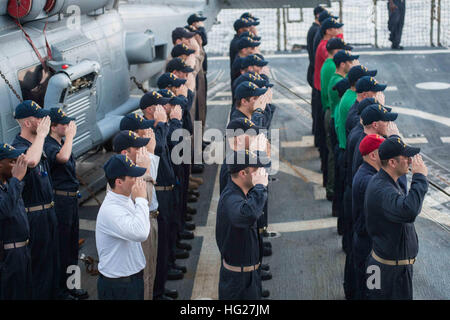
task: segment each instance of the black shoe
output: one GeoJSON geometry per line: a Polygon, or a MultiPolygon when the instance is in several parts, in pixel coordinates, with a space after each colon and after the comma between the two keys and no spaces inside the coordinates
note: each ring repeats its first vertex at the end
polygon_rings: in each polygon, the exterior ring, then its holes
{"type": "Polygon", "coordinates": [[[64,290],[66,291],[61,292],[58,297],[58,300],[79,300],[78,298],[70,294],[68,290],[64,290]]]}
{"type": "Polygon", "coordinates": [[[260,268],[265,271],[269,271],[270,270],[270,266],[267,264],[261,264],[260,268]]]}
{"type": "Polygon", "coordinates": [[[191,190],[193,191],[188,191],[188,194],[192,195],[198,198],[200,195],[201,194],[197,191],[191,190]]]}
{"type": "Polygon", "coordinates": [[[194,224],[196,223],[192,223],[186,222],[185,225],[185,229],[190,230],[190,231],[195,230],[196,225],[194,224]]]}
{"type": "Polygon", "coordinates": [[[165,288],[164,291],[163,297],[164,296],[165,296],[169,297],[173,299],[177,299],[178,298],[178,294],[177,290],[173,290],[165,288]]]}
{"type": "Polygon", "coordinates": [[[169,269],[167,277],[168,280],[179,280],[183,279],[184,276],[182,271],[177,269],[172,268],[170,269],[169,269]]]}
{"type": "Polygon", "coordinates": [[[263,237],[275,237],[277,234],[273,232],[269,232],[266,230],[264,230],[262,234],[263,237]]]}
{"type": "Polygon", "coordinates": [[[326,199],[331,202],[334,200],[334,195],[330,193],[327,193],[326,195],[326,199]]]}
{"type": "Polygon", "coordinates": [[[263,250],[263,256],[271,256],[272,254],[272,250],[270,248],[266,247],[264,247],[263,250]]]}
{"type": "Polygon", "coordinates": [[[70,294],[71,295],[79,299],[80,300],[88,299],[89,297],[89,295],[87,291],[83,289],[71,289],[73,290],[68,290],[70,294]]]}
{"type": "Polygon", "coordinates": [[[179,238],[182,239],[187,240],[192,239],[194,238],[194,234],[192,232],[185,230],[184,230],[179,233],[179,238]]]}
{"type": "Polygon", "coordinates": [[[192,216],[191,216],[187,214],[186,214],[184,218],[184,219],[186,222],[191,221],[192,221],[192,216]]]}
{"type": "Polygon", "coordinates": [[[261,270],[261,280],[264,281],[272,279],[272,275],[270,271],[267,271],[261,270]]]}
{"type": "Polygon", "coordinates": [[[405,48],[403,46],[397,45],[391,45],[391,48],[395,50],[402,50],[405,48]]]}
{"type": "Polygon", "coordinates": [[[202,173],[203,173],[204,169],[204,165],[202,164],[193,164],[191,167],[191,172],[195,174],[202,173]]]}
{"type": "Polygon", "coordinates": [[[189,207],[188,205],[187,208],[186,213],[190,214],[191,215],[195,215],[197,213],[197,209],[189,207]]]}
{"type": "Polygon", "coordinates": [[[270,295],[270,291],[266,289],[262,289],[261,294],[262,297],[265,298],[269,297],[270,295]]]}
{"type": "Polygon", "coordinates": [[[184,242],[178,241],[176,243],[176,247],[179,249],[183,249],[189,251],[193,248],[192,247],[190,244],[184,242]]]}
{"type": "Polygon", "coordinates": [[[162,294],[162,295],[154,297],[153,300],[174,300],[174,299],[164,294],[162,294]]]}
{"type": "Polygon", "coordinates": [[[175,262],[172,266],[173,269],[179,270],[183,273],[186,273],[187,271],[187,270],[186,266],[179,265],[178,266],[175,262]]]}
{"type": "Polygon", "coordinates": [[[197,202],[198,200],[198,198],[193,195],[188,195],[187,200],[188,204],[189,203],[197,202]]]}
{"type": "Polygon", "coordinates": [[[268,248],[272,248],[272,244],[269,242],[264,242],[263,240],[263,246],[268,248]]]}
{"type": "Polygon", "coordinates": [[[176,259],[187,259],[189,256],[189,252],[187,250],[181,249],[176,249],[175,251],[175,255],[176,259]]]}

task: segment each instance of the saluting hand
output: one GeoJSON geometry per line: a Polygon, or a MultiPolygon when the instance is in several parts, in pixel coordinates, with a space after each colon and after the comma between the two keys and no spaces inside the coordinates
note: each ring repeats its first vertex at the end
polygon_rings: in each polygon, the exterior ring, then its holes
{"type": "Polygon", "coordinates": [[[250,143],[249,150],[254,152],[257,151],[264,151],[264,153],[267,149],[267,144],[268,140],[264,134],[262,133],[261,133],[256,136],[257,137],[252,138],[250,143]]]}
{"type": "Polygon", "coordinates": [[[154,117],[157,123],[158,122],[167,122],[167,114],[165,110],[161,105],[157,105],[154,113],[154,117]]]}
{"type": "Polygon", "coordinates": [[[140,167],[145,167],[143,168],[149,169],[151,163],[150,158],[147,152],[145,147],[142,147],[138,149],[136,156],[136,165],[140,167]]]}
{"type": "Polygon", "coordinates": [[[181,86],[177,88],[176,93],[177,95],[181,95],[185,97],[187,97],[188,93],[188,86],[187,88],[186,84],[185,84],[181,85],[181,86]]]}
{"type": "Polygon", "coordinates": [[[170,119],[174,119],[181,120],[182,118],[182,110],[180,105],[177,105],[171,110],[170,115],[170,119]]]}
{"type": "Polygon", "coordinates": [[[146,138],[150,138],[150,140],[146,147],[148,152],[154,154],[156,143],[155,133],[154,133],[153,129],[149,128],[145,130],[144,137],[146,138]]]}
{"type": "Polygon", "coordinates": [[[389,136],[394,135],[400,136],[400,133],[397,126],[395,122],[391,121],[389,121],[387,127],[386,133],[387,137],[391,137],[389,136]]]}
{"type": "Polygon", "coordinates": [[[383,92],[382,91],[378,91],[375,96],[376,101],[382,105],[385,105],[385,96],[383,92]]]}
{"type": "Polygon", "coordinates": [[[263,168],[259,168],[254,172],[252,174],[252,182],[254,186],[258,184],[262,184],[263,186],[267,186],[268,184],[268,176],[267,171],[263,168]]]}
{"type": "Polygon", "coordinates": [[[420,173],[424,175],[425,176],[427,176],[428,172],[428,170],[420,154],[416,154],[413,158],[412,156],[412,167],[411,169],[413,174],[416,173],[420,173]]]}
{"type": "Polygon", "coordinates": [[[26,174],[27,170],[27,165],[28,163],[26,159],[25,154],[21,154],[17,159],[16,162],[13,167],[11,172],[13,177],[17,178],[20,182],[23,179],[26,174]]]}
{"type": "Polygon", "coordinates": [[[37,135],[45,138],[48,135],[50,128],[51,123],[50,116],[47,116],[43,118],[37,127],[37,135]]]}
{"type": "Polygon", "coordinates": [[[132,192],[131,195],[133,200],[134,200],[139,197],[142,198],[147,199],[147,193],[146,184],[142,177],[138,177],[137,176],[136,181],[132,188],[132,192]]]}
{"type": "Polygon", "coordinates": [[[66,138],[74,138],[76,134],[77,130],[77,127],[75,122],[74,121],[70,121],[67,128],[65,132],[66,138]]]}

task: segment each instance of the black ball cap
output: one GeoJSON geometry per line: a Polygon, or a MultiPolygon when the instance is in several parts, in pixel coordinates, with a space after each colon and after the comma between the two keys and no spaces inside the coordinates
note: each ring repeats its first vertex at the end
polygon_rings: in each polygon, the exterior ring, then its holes
{"type": "Polygon", "coordinates": [[[147,120],[145,119],[140,115],[136,113],[129,113],[122,118],[120,124],[120,130],[129,130],[133,131],[151,128],[154,126],[155,121],[153,120],[147,120]]]}
{"type": "Polygon", "coordinates": [[[70,122],[75,120],[76,119],[72,117],[68,117],[66,113],[61,109],[63,108],[51,108],[49,113],[51,120],[52,123],[63,124],[69,124],[70,122]]]}
{"type": "Polygon", "coordinates": [[[29,117],[43,118],[49,115],[50,114],[49,110],[45,110],[34,101],[30,100],[26,100],[17,105],[17,106],[15,110],[14,117],[16,119],[21,119],[29,117]]]}
{"type": "Polygon", "coordinates": [[[238,150],[240,151],[235,151],[226,158],[226,163],[228,167],[230,173],[235,173],[245,169],[249,167],[254,167],[258,168],[261,167],[265,167],[267,168],[271,166],[270,159],[265,152],[259,151],[255,153],[248,150],[238,150]]]}
{"type": "Polygon", "coordinates": [[[138,167],[134,162],[125,155],[115,154],[107,161],[103,167],[107,179],[114,179],[121,176],[138,177],[144,175],[147,169],[142,167],[138,167]]]}
{"type": "Polygon", "coordinates": [[[357,80],[365,76],[373,77],[377,75],[377,70],[368,70],[365,66],[361,65],[356,65],[358,66],[353,66],[349,71],[347,76],[349,80],[349,81],[352,86],[356,84],[357,80]]]}
{"type": "Polygon", "coordinates": [[[167,65],[166,69],[168,72],[179,71],[186,73],[189,73],[194,71],[194,69],[187,65],[184,60],[178,57],[169,61],[167,65]]]}
{"type": "Polygon", "coordinates": [[[150,139],[151,138],[142,138],[137,135],[137,134],[130,130],[125,130],[121,131],[114,137],[113,142],[113,148],[116,153],[120,153],[123,150],[125,150],[131,147],[138,148],[144,147],[145,146],[149,143],[150,139]]]}
{"type": "Polygon", "coordinates": [[[164,105],[169,103],[170,99],[168,98],[163,97],[161,94],[156,91],[150,91],[142,96],[139,105],[141,109],[145,109],[150,106],[157,105],[164,105]]]}
{"type": "Polygon", "coordinates": [[[361,117],[363,124],[364,125],[368,125],[374,122],[379,121],[394,121],[397,119],[398,115],[397,113],[389,112],[385,107],[380,104],[374,104],[366,107],[361,113],[361,117]]]}
{"type": "Polygon", "coordinates": [[[412,157],[420,152],[420,148],[414,147],[409,146],[404,143],[400,137],[396,136],[391,136],[382,143],[379,147],[379,156],[381,160],[387,160],[401,155],[407,157],[412,157]]]}
{"type": "Polygon", "coordinates": [[[196,22],[203,21],[205,21],[207,18],[196,13],[191,15],[190,15],[187,20],[187,22],[190,26],[191,25],[196,22]]]}
{"type": "Polygon", "coordinates": [[[174,44],[177,39],[186,38],[188,39],[191,38],[196,35],[195,34],[194,32],[191,32],[187,30],[183,27],[176,27],[172,32],[172,39],[174,44]]]}
{"type": "Polygon", "coordinates": [[[10,145],[6,143],[1,143],[0,146],[0,160],[7,159],[15,159],[17,158],[27,150],[25,149],[17,149],[10,145]]]}

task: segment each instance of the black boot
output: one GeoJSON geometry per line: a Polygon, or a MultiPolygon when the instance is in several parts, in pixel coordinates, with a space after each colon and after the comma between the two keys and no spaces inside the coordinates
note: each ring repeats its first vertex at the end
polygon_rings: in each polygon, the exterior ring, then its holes
{"type": "Polygon", "coordinates": [[[164,294],[162,295],[164,295],[171,298],[172,299],[176,299],[178,298],[178,294],[177,290],[174,290],[165,288],[164,290],[164,294]]]}
{"type": "Polygon", "coordinates": [[[174,263],[172,267],[173,269],[180,270],[183,274],[187,272],[187,270],[186,266],[178,265],[174,263]]]}
{"type": "Polygon", "coordinates": [[[194,224],[196,223],[191,223],[187,222],[185,223],[185,227],[187,230],[191,230],[189,231],[195,230],[196,225],[194,224]]]}
{"type": "Polygon", "coordinates": [[[264,281],[272,279],[272,275],[270,271],[267,271],[261,270],[261,280],[264,281]]]}
{"type": "Polygon", "coordinates": [[[179,241],[176,242],[176,247],[179,249],[183,249],[189,251],[193,248],[192,247],[190,244],[179,241]]]}
{"type": "Polygon", "coordinates": [[[168,280],[179,280],[183,279],[184,276],[182,271],[174,268],[170,268],[172,269],[169,269],[167,277],[168,280]]]}
{"type": "Polygon", "coordinates": [[[192,239],[194,238],[194,234],[192,232],[185,230],[184,230],[179,233],[179,238],[182,239],[187,240],[192,239]]]}
{"type": "Polygon", "coordinates": [[[176,249],[175,251],[175,255],[176,259],[187,259],[189,256],[189,252],[187,250],[181,249],[176,249]]]}
{"type": "Polygon", "coordinates": [[[197,212],[198,211],[194,208],[190,208],[192,207],[187,206],[187,208],[186,212],[191,215],[195,215],[197,212]]]}

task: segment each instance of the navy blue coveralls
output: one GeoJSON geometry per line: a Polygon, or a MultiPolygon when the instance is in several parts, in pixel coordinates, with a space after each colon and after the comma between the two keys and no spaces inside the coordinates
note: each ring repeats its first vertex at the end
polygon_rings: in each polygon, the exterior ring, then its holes
{"type": "MultiPolygon", "coordinates": [[[[174,189],[170,190],[156,190],[159,207],[159,215],[157,216],[158,226],[158,246],[156,272],[153,295],[154,298],[164,294],[164,288],[167,277],[169,267],[168,263],[171,249],[169,245],[171,223],[175,218],[175,209],[174,204],[175,200],[174,189]]],[[[154,128],[156,144],[154,154],[160,157],[157,178],[157,187],[164,186],[170,187],[176,185],[176,179],[170,158],[169,148],[167,144],[167,138],[169,127],[167,123],[159,122],[154,128]]]]}
{"type": "MultiPolygon", "coordinates": [[[[264,204],[267,198],[267,189],[262,185],[257,185],[252,188],[246,196],[238,186],[231,179],[223,191],[218,204],[216,224],[216,241],[223,260],[229,265],[237,267],[241,267],[258,265],[260,261],[260,255],[258,235],[257,220],[262,214],[264,204]]],[[[261,278],[258,270],[243,272],[239,272],[231,271],[225,268],[222,262],[220,271],[219,288],[219,300],[253,300],[261,298],[261,278]]]]}
{"type": "Polygon", "coordinates": [[[353,273],[354,287],[353,298],[359,300],[365,300],[366,276],[365,262],[370,253],[372,246],[372,242],[367,232],[365,221],[364,208],[364,199],[368,183],[373,176],[377,173],[376,169],[366,162],[363,162],[356,173],[353,179],[352,198],[352,212],[353,230],[352,249],[351,251],[353,268],[349,267],[353,273]]]}
{"type": "MultiPolygon", "coordinates": [[[[174,196],[174,210],[173,219],[171,219],[170,227],[169,258],[169,267],[175,263],[175,250],[177,237],[178,233],[182,231],[184,226],[184,222],[183,205],[187,198],[185,197],[184,186],[186,185],[184,179],[185,179],[184,168],[183,164],[176,165],[172,163],[172,166],[176,181],[173,194],[174,196]]],[[[171,138],[173,132],[178,129],[182,129],[183,121],[176,119],[170,119],[169,122],[169,127],[167,137],[167,144],[169,148],[169,155],[171,154],[172,150],[181,140],[177,141],[172,141],[171,138]]]]}
{"type": "MultiPolygon", "coordinates": [[[[31,212],[27,212],[30,231],[31,262],[32,270],[32,299],[56,299],[60,293],[59,290],[60,270],[58,224],[54,207],[52,207],[31,212]]],[[[53,189],[49,174],[50,171],[46,155],[43,151],[41,159],[37,166],[33,168],[28,168],[27,173],[23,180],[25,184],[22,195],[25,208],[43,205],[47,205],[53,203],[53,189]]],[[[19,149],[28,149],[32,144],[18,134],[11,145],[19,149]]]]}
{"type": "Polygon", "coordinates": [[[31,260],[30,249],[28,245],[17,248],[8,249],[4,249],[4,244],[23,242],[29,239],[30,229],[22,197],[24,182],[19,181],[17,178],[13,177],[4,185],[0,182],[0,281],[0,300],[27,300],[31,298],[31,260]]]}
{"type": "MultiPolygon", "coordinates": [[[[366,228],[371,239],[374,253],[383,259],[396,261],[416,258],[418,251],[418,239],[414,225],[414,221],[421,211],[424,198],[428,188],[428,182],[426,177],[419,173],[413,174],[410,190],[408,194],[381,168],[369,183],[366,191],[364,205],[364,212],[366,220],[366,228]]],[[[391,266],[378,262],[370,255],[365,266],[377,265],[380,269],[381,282],[380,289],[367,289],[368,299],[413,299],[413,289],[412,285],[413,269],[413,264],[391,266]]]]}
{"type": "MultiPolygon", "coordinates": [[[[254,112],[252,115],[251,121],[257,126],[263,128],[269,128],[273,116],[270,104],[267,104],[264,113],[254,112]]],[[[260,258],[262,262],[264,246],[263,248],[263,239],[260,230],[268,226],[268,196],[266,202],[263,208],[263,215],[258,219],[257,224],[259,234],[260,254],[260,258]]],[[[220,177],[220,187],[222,191],[224,188],[224,184],[228,183],[231,179],[225,160],[221,168],[220,177]]],[[[246,115],[236,108],[230,115],[230,121],[239,118],[246,118],[246,115]]],[[[266,188],[268,191],[268,186],[266,188]]]]}
{"type": "Polygon", "coordinates": [[[232,65],[234,61],[234,60],[237,55],[239,51],[238,46],[239,39],[239,35],[236,33],[230,43],[229,50],[229,54],[230,70],[232,69],[232,65]]]}
{"type": "MultiPolygon", "coordinates": [[[[54,197],[56,217],[58,221],[59,239],[59,247],[61,270],[61,288],[66,288],[67,277],[71,274],[67,274],[67,268],[71,265],[78,265],[79,239],[79,226],[78,203],[78,199],[77,195],[73,196],[65,195],[59,195],[55,194],[54,197]]],[[[64,143],[64,139],[61,144],[49,135],[45,138],[44,151],[47,156],[50,169],[50,176],[54,190],[69,192],[77,192],[79,188],[79,182],[76,176],[76,164],[72,153],[67,163],[59,163],[55,157],[60,151],[64,143]]]]}
{"type": "Polygon", "coordinates": [[[235,79],[237,79],[241,74],[240,69],[241,71],[241,63],[243,58],[238,55],[237,54],[231,66],[230,73],[231,83],[231,87],[232,89],[232,85],[235,79]]]}
{"type": "Polygon", "coordinates": [[[405,13],[405,0],[393,0],[394,4],[398,7],[392,12],[390,11],[389,6],[389,0],[387,4],[389,13],[388,28],[390,32],[390,36],[389,39],[392,43],[393,48],[399,47],[401,40],[404,23],[405,13]]]}
{"type": "Polygon", "coordinates": [[[313,47],[314,43],[314,39],[317,32],[320,28],[319,24],[315,22],[313,22],[307,34],[307,48],[309,60],[309,64],[307,74],[307,80],[310,86],[313,88],[314,72],[314,66],[315,56],[313,55],[315,51],[313,47]]]}

